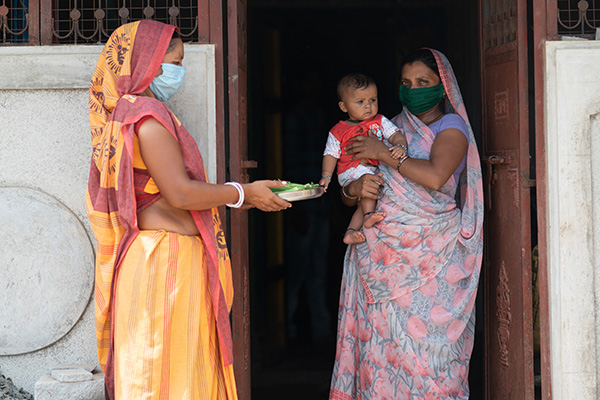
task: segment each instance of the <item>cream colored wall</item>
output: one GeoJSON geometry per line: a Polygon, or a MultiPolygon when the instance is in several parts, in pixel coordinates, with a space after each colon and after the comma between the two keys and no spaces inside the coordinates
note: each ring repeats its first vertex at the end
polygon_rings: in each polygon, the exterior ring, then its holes
{"type": "Polygon", "coordinates": [[[600,396],[598,375],[599,369],[597,344],[600,337],[600,327],[598,323],[597,304],[600,292],[600,280],[596,278],[600,272],[600,121],[598,117],[600,110],[600,42],[592,41],[547,42],[546,49],[546,102],[547,220],[552,379],[553,400],[596,399],[600,396]]]}
{"type": "MultiPolygon", "coordinates": [[[[96,363],[92,294],[95,243],[85,212],[85,193],[89,168],[91,147],[87,109],[89,83],[101,46],[50,46],[46,47],[0,47],[0,182],[0,372],[33,394],[34,383],[56,363],[96,363]]],[[[199,144],[211,181],[215,182],[216,170],[215,56],[213,45],[185,45],[186,82],[178,94],[168,103],[199,144]]]]}

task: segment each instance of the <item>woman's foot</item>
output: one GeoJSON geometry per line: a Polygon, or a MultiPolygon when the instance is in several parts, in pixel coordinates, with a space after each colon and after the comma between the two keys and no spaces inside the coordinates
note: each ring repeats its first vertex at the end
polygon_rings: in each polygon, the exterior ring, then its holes
{"type": "Polygon", "coordinates": [[[370,228],[377,223],[381,221],[385,218],[386,214],[382,212],[368,212],[364,214],[363,225],[364,227],[369,228],[370,228]]]}
{"type": "Polygon", "coordinates": [[[355,244],[364,242],[366,239],[364,235],[359,231],[353,228],[348,228],[345,233],[344,235],[343,242],[346,244],[355,244]]]}

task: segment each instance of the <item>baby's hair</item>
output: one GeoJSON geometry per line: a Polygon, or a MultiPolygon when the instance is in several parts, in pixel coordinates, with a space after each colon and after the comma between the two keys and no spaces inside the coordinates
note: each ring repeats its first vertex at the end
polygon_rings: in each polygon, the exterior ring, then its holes
{"type": "Polygon", "coordinates": [[[352,73],[342,77],[338,83],[337,89],[338,98],[341,102],[343,93],[348,89],[363,89],[375,84],[375,81],[370,77],[363,74],[357,73],[352,73]]]}

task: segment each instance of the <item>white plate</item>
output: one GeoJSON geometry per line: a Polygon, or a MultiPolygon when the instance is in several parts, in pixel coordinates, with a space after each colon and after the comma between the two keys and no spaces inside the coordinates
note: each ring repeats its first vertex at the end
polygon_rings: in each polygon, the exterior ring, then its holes
{"type": "Polygon", "coordinates": [[[290,202],[304,200],[312,199],[320,197],[324,193],[324,189],[321,187],[314,188],[301,190],[276,193],[283,199],[290,202]]]}

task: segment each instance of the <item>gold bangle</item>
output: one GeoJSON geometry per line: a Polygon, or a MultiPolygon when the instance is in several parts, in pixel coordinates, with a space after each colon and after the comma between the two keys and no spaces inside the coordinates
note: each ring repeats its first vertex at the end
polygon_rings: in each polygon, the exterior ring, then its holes
{"type": "Polygon", "coordinates": [[[409,154],[405,154],[404,156],[399,159],[396,169],[398,173],[400,173],[399,169],[402,164],[409,158],[411,158],[407,155],[409,154]]]}

